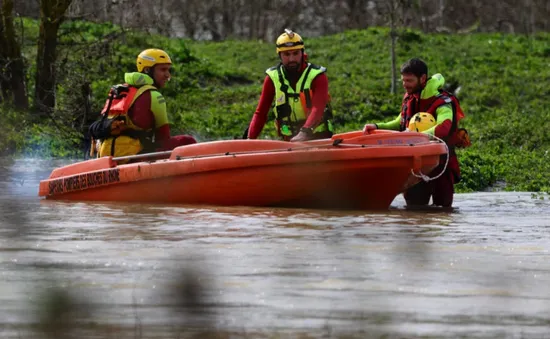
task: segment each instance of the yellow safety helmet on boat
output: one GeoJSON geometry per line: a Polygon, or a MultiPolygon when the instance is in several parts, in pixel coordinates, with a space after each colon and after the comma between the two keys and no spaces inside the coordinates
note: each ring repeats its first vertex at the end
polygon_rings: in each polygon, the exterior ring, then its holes
{"type": "Polygon", "coordinates": [[[296,33],[289,29],[285,29],[285,32],[278,37],[276,41],[276,52],[279,53],[285,51],[293,50],[304,49],[304,43],[300,35],[296,33]]]}
{"type": "Polygon", "coordinates": [[[171,58],[169,56],[165,51],[158,49],[146,49],[138,55],[136,63],[138,72],[142,72],[145,67],[152,67],[157,64],[172,64],[171,58]]]}
{"type": "Polygon", "coordinates": [[[436,121],[433,115],[425,112],[419,112],[412,116],[409,123],[407,130],[415,132],[422,132],[428,130],[436,125],[436,121]]]}

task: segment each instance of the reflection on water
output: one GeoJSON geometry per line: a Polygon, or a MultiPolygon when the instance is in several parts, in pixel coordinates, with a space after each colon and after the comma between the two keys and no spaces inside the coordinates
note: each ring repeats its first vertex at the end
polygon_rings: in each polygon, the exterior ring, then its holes
{"type": "Polygon", "coordinates": [[[128,204],[71,203],[39,200],[37,196],[38,181],[48,176],[52,168],[63,164],[36,160],[4,160],[0,177],[0,223],[0,338],[34,338],[37,331],[57,338],[68,333],[80,338],[174,338],[180,335],[187,337],[306,338],[378,338],[458,338],[545,338],[550,320],[549,199],[533,199],[529,193],[482,193],[457,195],[454,210],[445,212],[433,210],[414,211],[406,209],[400,196],[388,211],[377,212],[258,208],[241,208],[128,204]]]}

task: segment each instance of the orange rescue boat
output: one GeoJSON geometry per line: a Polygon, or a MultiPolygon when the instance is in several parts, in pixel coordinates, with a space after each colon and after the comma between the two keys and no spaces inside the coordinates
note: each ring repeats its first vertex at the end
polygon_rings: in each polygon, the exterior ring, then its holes
{"type": "Polygon", "coordinates": [[[316,208],[387,209],[396,196],[419,181],[420,174],[427,174],[439,164],[440,156],[446,154],[447,149],[444,143],[430,140],[429,136],[421,133],[377,130],[366,136],[360,131],[338,134],[331,138],[298,143],[270,140],[230,140],[207,142],[179,147],[172,151],[117,158],[107,157],[80,162],[54,169],[49,178],[40,182],[39,195],[49,199],[84,201],[121,201],[130,202],[257,206],[278,206],[316,208]],[[120,165],[116,162],[129,159],[134,162],[120,165]]]}

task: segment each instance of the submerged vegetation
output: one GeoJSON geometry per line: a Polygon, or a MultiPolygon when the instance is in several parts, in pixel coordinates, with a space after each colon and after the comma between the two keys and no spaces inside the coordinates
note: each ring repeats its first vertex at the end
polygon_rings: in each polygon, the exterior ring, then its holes
{"type": "MultiPolygon", "coordinates": [[[[135,70],[135,58],[142,49],[154,47],[165,49],[172,57],[174,64],[173,79],[162,92],[166,95],[173,134],[188,133],[203,141],[240,137],[250,121],[259,97],[265,69],[279,62],[273,44],[257,41],[240,41],[206,42],[178,39],[125,30],[111,24],[95,24],[79,21],[66,21],[60,28],[57,64],[57,102],[55,111],[47,117],[2,106],[0,153],[39,156],[84,157],[86,145],[85,133],[89,123],[96,119],[111,85],[122,82],[124,72],[135,70]]],[[[550,116],[550,34],[516,35],[479,33],[466,35],[426,34],[411,30],[400,31],[397,43],[397,65],[412,57],[420,57],[427,62],[431,73],[442,72],[448,84],[459,89],[458,95],[466,115],[463,124],[472,138],[472,147],[459,151],[463,180],[456,188],[462,192],[498,189],[540,192],[550,192],[550,136],[547,132],[547,121],[550,116]]],[[[329,86],[335,112],[336,132],[360,129],[365,123],[394,118],[400,109],[402,91],[395,95],[390,95],[391,73],[389,29],[371,28],[315,38],[304,37],[310,62],[328,67],[329,86]]],[[[27,69],[27,86],[32,90],[38,32],[38,22],[23,18],[18,33],[27,69]]],[[[268,121],[261,137],[275,138],[275,128],[268,121]]]]}

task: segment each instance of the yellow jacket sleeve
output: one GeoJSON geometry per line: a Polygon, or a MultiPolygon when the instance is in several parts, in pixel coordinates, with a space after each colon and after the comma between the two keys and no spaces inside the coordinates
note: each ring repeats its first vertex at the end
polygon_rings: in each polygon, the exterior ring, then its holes
{"type": "Polygon", "coordinates": [[[379,129],[396,130],[400,130],[401,118],[401,113],[399,113],[396,118],[392,120],[387,122],[377,123],[376,124],[378,128],[379,129]]]}
{"type": "Polygon", "coordinates": [[[453,114],[452,107],[450,104],[446,104],[441,106],[436,109],[437,120],[435,126],[424,131],[422,132],[432,136],[433,136],[438,125],[442,124],[445,120],[450,120],[452,123],[453,119],[453,114]]]}
{"type": "Polygon", "coordinates": [[[151,111],[153,112],[155,119],[155,128],[158,128],[169,123],[167,115],[166,104],[165,99],[160,92],[156,91],[151,91],[151,111]]]}

